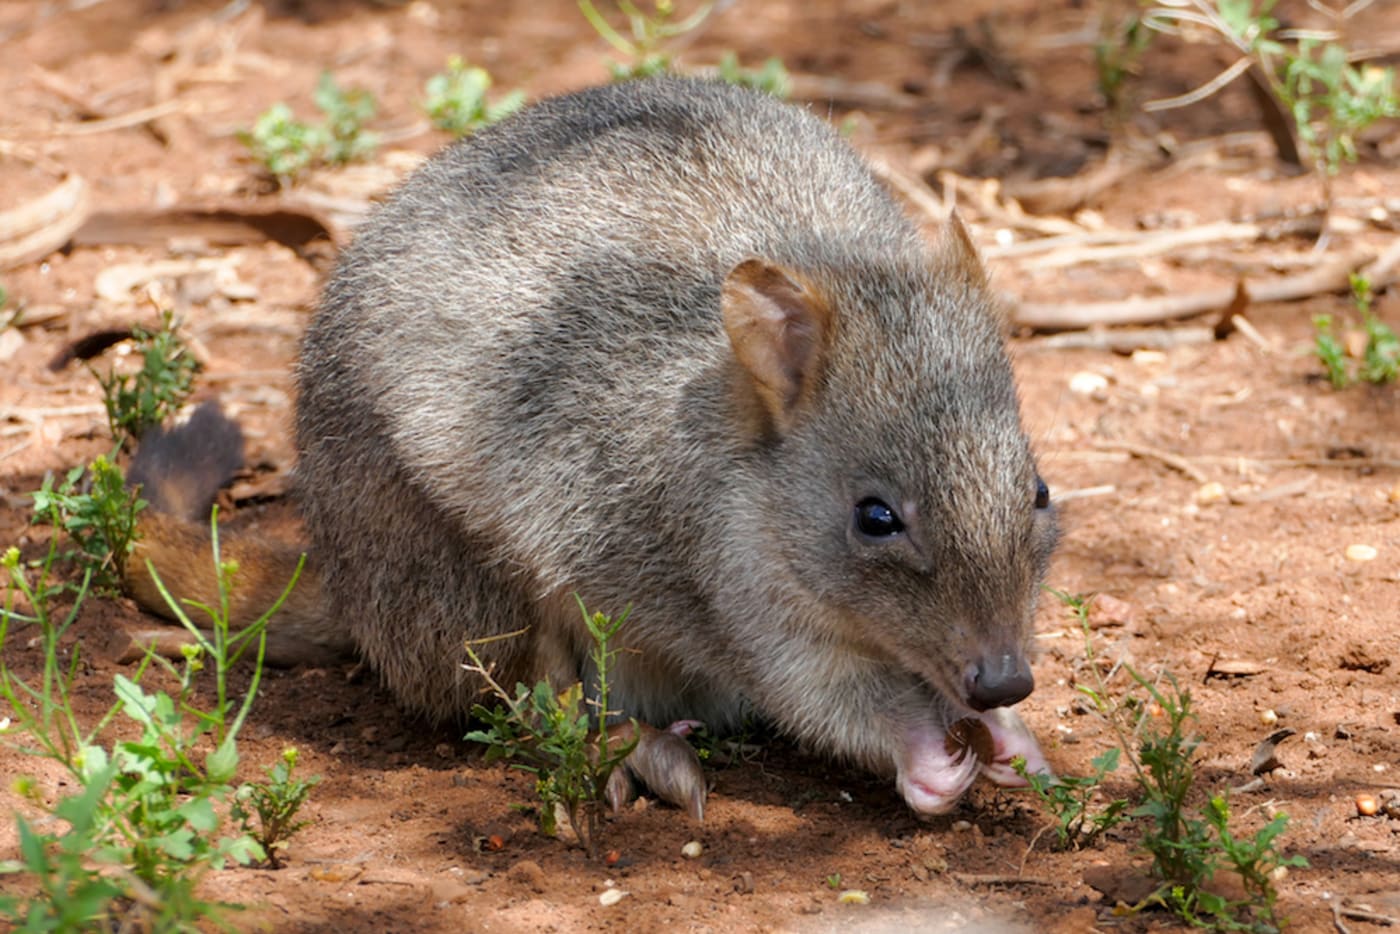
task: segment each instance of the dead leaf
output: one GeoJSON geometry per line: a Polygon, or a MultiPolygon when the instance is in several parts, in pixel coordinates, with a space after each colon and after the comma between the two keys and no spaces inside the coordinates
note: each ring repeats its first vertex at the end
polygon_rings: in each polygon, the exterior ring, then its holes
{"type": "Polygon", "coordinates": [[[1253,676],[1262,673],[1266,670],[1265,666],[1253,661],[1238,659],[1221,659],[1213,658],[1203,680],[1209,680],[1214,677],[1223,678],[1233,678],[1253,676]]]}
{"type": "Polygon", "coordinates": [[[1151,877],[1145,865],[1097,865],[1087,868],[1083,873],[1083,882],[1102,894],[1107,902],[1137,905],[1156,891],[1158,884],[1151,877]]]}

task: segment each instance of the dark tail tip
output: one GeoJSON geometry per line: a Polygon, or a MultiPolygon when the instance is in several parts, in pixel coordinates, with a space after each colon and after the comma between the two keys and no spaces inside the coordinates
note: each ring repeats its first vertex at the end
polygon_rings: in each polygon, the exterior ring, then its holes
{"type": "Polygon", "coordinates": [[[189,416],[170,425],[148,429],[142,436],[127,475],[129,486],[140,486],[142,496],[154,511],[195,521],[207,521],[209,509],[219,489],[243,466],[244,440],[240,427],[225,415],[217,401],[209,400],[196,407],[189,416]]]}

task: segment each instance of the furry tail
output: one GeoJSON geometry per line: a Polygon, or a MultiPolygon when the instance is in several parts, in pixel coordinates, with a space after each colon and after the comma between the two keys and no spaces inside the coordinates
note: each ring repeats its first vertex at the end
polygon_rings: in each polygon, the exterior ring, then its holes
{"type": "MultiPolygon", "coordinates": [[[[128,558],[125,583],[129,593],[142,607],[170,619],[176,618],[150,571],[152,567],[170,595],[184,605],[195,624],[206,623],[206,615],[189,604],[219,605],[218,579],[207,517],[216,492],[242,464],[243,442],[240,428],[226,417],[215,402],[205,402],[189,418],[168,429],[153,429],[144,435],[127,476],[150,505],[138,521],[139,540],[128,558]]],[[[275,665],[322,664],[353,655],[353,645],[342,627],[333,627],[322,617],[319,573],[309,559],[286,601],[268,624],[267,662],[275,665]]],[[[238,564],[229,596],[230,627],[237,630],[251,624],[276,603],[296,572],[301,550],[260,536],[220,531],[220,559],[238,564]]],[[[172,643],[169,633],[157,630],[136,634],[137,644],[154,643],[163,650],[172,643]]]]}

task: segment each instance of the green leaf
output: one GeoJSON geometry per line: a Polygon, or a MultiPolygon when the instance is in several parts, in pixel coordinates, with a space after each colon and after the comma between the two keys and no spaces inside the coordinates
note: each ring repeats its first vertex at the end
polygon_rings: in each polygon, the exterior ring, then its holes
{"type": "Polygon", "coordinates": [[[236,737],[230,733],[219,746],[206,757],[206,764],[207,778],[211,783],[226,784],[232,782],[235,776],[239,758],[236,745],[236,737]]]}
{"type": "Polygon", "coordinates": [[[219,820],[213,808],[212,801],[206,797],[194,797],[176,809],[176,813],[195,830],[205,833],[211,833],[219,827],[219,820]]]}

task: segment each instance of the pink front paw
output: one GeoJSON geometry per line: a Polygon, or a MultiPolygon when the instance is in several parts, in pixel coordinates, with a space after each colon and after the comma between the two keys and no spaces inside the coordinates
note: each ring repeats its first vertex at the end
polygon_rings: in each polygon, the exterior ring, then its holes
{"type": "Polygon", "coordinates": [[[1024,759],[1026,773],[1053,775],[1049,764],[1035,739],[1019,716],[1011,708],[995,708],[979,715],[978,719],[987,729],[990,738],[991,752],[981,764],[981,773],[997,785],[1005,787],[1024,787],[1028,782],[1012,768],[1012,761],[1018,757],[1024,759]]]}
{"type": "Polygon", "coordinates": [[[897,787],[911,808],[920,814],[937,815],[951,810],[966,792],[977,776],[979,764],[977,755],[969,749],[950,742],[946,733],[930,726],[917,726],[908,730],[903,760],[898,764],[897,787]]]}

